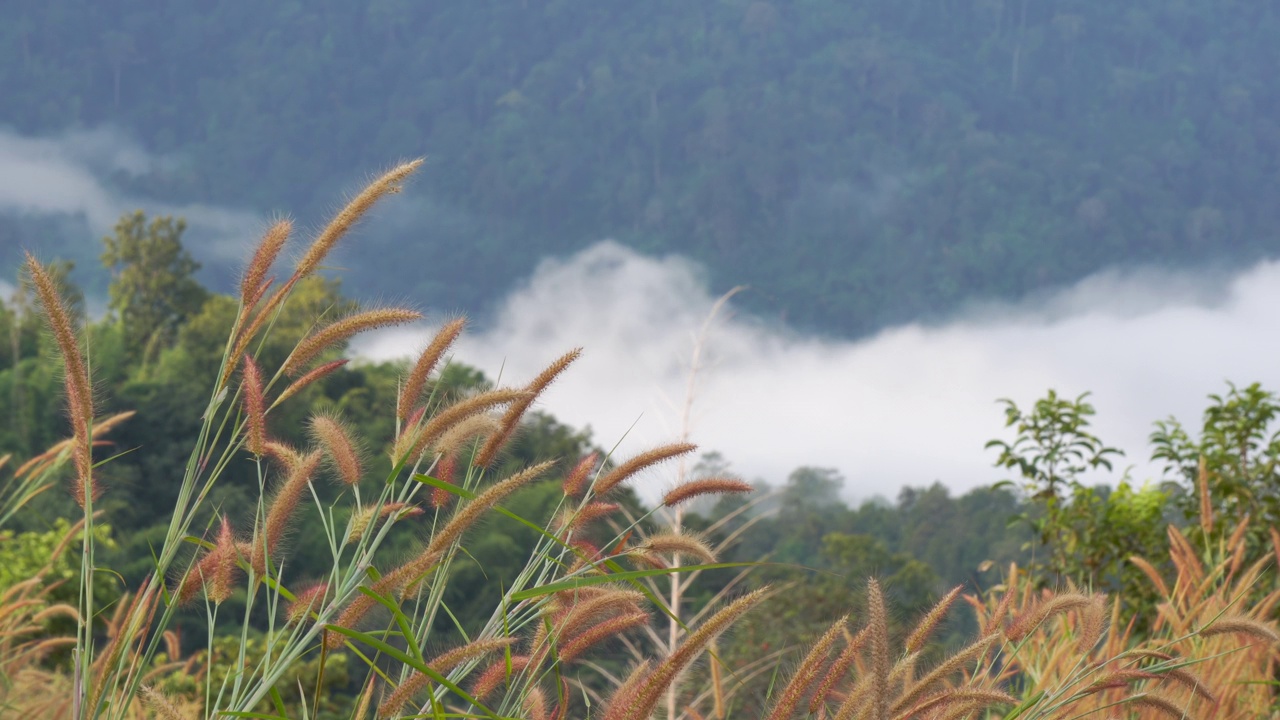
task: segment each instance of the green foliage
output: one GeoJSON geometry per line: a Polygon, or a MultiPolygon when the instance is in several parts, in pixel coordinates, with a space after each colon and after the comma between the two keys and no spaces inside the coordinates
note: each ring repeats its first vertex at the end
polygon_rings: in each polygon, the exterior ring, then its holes
{"type": "Polygon", "coordinates": [[[124,326],[125,346],[140,357],[144,366],[172,343],[181,324],[200,310],[208,293],[193,277],[200,266],[182,246],[181,236],[186,226],[184,220],[158,216],[149,222],[141,210],[123,216],[115,226],[114,234],[103,238],[104,250],[101,261],[112,271],[112,281],[109,287],[109,305],[124,326]]]}
{"type": "Polygon", "coordinates": [[[1012,442],[994,438],[985,447],[1000,450],[995,466],[1019,472],[1019,480],[1002,483],[1018,485],[1031,504],[1018,518],[1033,528],[1038,546],[1048,557],[1036,559],[1029,569],[1038,582],[1049,585],[1063,578],[1091,587],[1121,591],[1134,602],[1144,603],[1152,599],[1141,574],[1127,562],[1132,555],[1146,556],[1163,543],[1163,517],[1168,493],[1149,486],[1135,487],[1124,479],[1113,492],[1104,485],[1089,487],[1081,479],[1085,473],[1102,468],[1111,470],[1111,457],[1124,454],[1089,432],[1095,410],[1084,393],[1073,400],[1060,397],[1052,389],[1027,412],[1011,400],[1003,399],[1007,426],[1016,432],[1012,442]]]}
{"type": "MultiPolygon", "coordinates": [[[[1061,3],[810,0],[806,3],[558,0],[438,2],[223,3],[198,14],[115,0],[57,3],[11,0],[0,33],[0,124],[43,137],[76,128],[120,127],[163,158],[150,172],[115,177],[132,195],[270,210],[288,207],[311,219],[330,209],[352,167],[371,170],[370,159],[425,152],[435,170],[420,183],[411,213],[386,216],[391,229],[362,251],[350,287],[369,295],[394,287],[434,307],[481,307],[543,258],[613,236],[646,252],[680,251],[705,262],[718,289],[745,283],[761,290],[741,298],[766,315],[846,334],[952,309],[964,297],[1016,296],[1115,264],[1247,260],[1277,249],[1277,88],[1270,71],[1280,17],[1267,3],[1149,0],[1061,3]]],[[[57,227],[0,219],[0,248],[47,247],[57,227]]]]}

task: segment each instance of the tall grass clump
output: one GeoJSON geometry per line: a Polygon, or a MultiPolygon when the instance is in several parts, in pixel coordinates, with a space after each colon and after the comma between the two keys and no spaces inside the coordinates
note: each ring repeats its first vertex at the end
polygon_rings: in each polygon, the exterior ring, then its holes
{"type": "MultiPolygon", "coordinates": [[[[146,579],[108,607],[97,606],[91,589],[99,568],[93,530],[102,493],[95,452],[94,386],[85,349],[43,265],[30,255],[26,264],[65,367],[65,397],[73,435],[58,452],[72,461],[71,492],[82,510],[79,606],[64,609],[76,622],[69,679],[59,690],[62,703],[42,716],[75,718],[316,717],[328,661],[342,655],[364,670],[363,691],[349,717],[565,717],[585,712],[579,694],[570,692],[567,669],[587,668],[593,648],[638,631],[666,607],[640,580],[667,572],[658,558],[680,551],[712,562],[711,553],[678,534],[641,540],[633,533],[647,518],[622,519],[613,531],[601,525],[619,506],[611,498],[634,474],[693,447],[683,442],[662,446],[619,464],[588,458],[556,458],[501,474],[496,461],[539,394],[575,361],[581,351],[570,350],[527,383],[445,398],[434,382],[465,322],[448,321],[406,371],[395,407],[386,408],[395,432],[388,438],[359,438],[334,408],[305,420],[306,448],[280,441],[280,406],[345,363],[331,352],[357,333],[419,320],[413,308],[377,307],[321,316],[280,362],[261,352],[301,281],[320,270],[326,257],[368,210],[401,187],[421,161],[394,167],[359,192],[305,248],[282,283],[273,274],[293,232],[288,221],[271,225],[255,250],[240,282],[239,306],[204,407],[190,408],[202,421],[178,484],[177,500],[146,579]],[[444,599],[451,571],[473,526],[498,513],[537,530],[524,567],[506,586],[478,632],[458,625],[444,599]],[[329,566],[319,577],[297,578],[290,573],[290,538],[303,523],[322,531],[329,566]],[[563,487],[553,522],[544,525],[519,516],[502,506],[518,490],[556,479],[563,487]],[[205,633],[202,667],[186,662],[185,684],[169,681],[181,650],[170,631],[181,614],[202,614],[205,633]],[[242,476],[247,467],[258,493],[250,515],[230,517],[211,502],[215,488],[242,476]],[[313,694],[297,693],[298,669],[314,667],[313,694]],[[416,550],[403,552],[405,537],[417,538],[416,550]],[[402,550],[387,554],[393,537],[402,550]]],[[[611,717],[643,717],[716,636],[762,596],[759,592],[726,602],[662,659],[635,667],[604,710],[611,717]]],[[[723,481],[673,489],[672,502],[702,494],[742,489],[723,481]]]]}

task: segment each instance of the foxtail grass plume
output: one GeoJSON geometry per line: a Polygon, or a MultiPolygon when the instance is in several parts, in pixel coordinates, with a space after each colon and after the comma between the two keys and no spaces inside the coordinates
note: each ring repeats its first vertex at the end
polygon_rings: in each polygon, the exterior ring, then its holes
{"type": "Polygon", "coordinates": [[[421,318],[421,313],[403,308],[381,308],[357,312],[335,321],[303,339],[294,349],[285,362],[283,368],[287,373],[297,374],[316,357],[327,349],[343,342],[360,333],[380,328],[413,322],[421,318]]]}
{"type": "Polygon", "coordinates": [[[683,483],[669,490],[661,499],[664,506],[673,507],[694,498],[711,494],[742,494],[754,492],[754,488],[749,483],[735,478],[721,478],[717,477],[694,480],[683,483]]]}
{"type": "Polygon", "coordinates": [[[889,696],[888,680],[890,669],[890,657],[887,612],[884,597],[878,582],[873,578],[868,581],[867,596],[867,603],[871,664],[869,679],[871,698],[871,719],[876,720],[888,720],[889,696]]]}
{"type": "Polygon", "coordinates": [[[596,481],[594,488],[596,494],[603,495],[641,471],[655,465],[670,459],[691,453],[697,449],[696,445],[690,443],[680,442],[661,446],[652,449],[634,457],[621,464],[596,481]]]}
{"type": "Polygon", "coordinates": [[[908,636],[904,646],[907,653],[913,653],[922,649],[934,630],[947,613],[964,588],[962,584],[952,589],[929,610],[908,636]]]}
{"type": "Polygon", "coordinates": [[[714,563],[716,559],[713,550],[701,539],[690,534],[666,532],[651,535],[633,549],[635,553],[642,555],[665,554],[686,554],[706,563],[714,563]]]}
{"type": "Polygon", "coordinates": [[[44,268],[30,253],[25,253],[26,266],[38,299],[44,310],[47,322],[62,355],[64,367],[64,380],[68,401],[68,410],[73,430],[74,457],[77,473],[74,483],[75,499],[82,508],[86,506],[86,499],[96,499],[101,492],[101,488],[95,484],[92,474],[92,454],[89,428],[93,417],[92,389],[88,373],[70,317],[56,284],[44,268]]]}
{"type": "Polygon", "coordinates": [[[470,417],[487,411],[495,407],[516,401],[525,395],[524,390],[502,389],[495,389],[464,398],[441,410],[420,426],[405,429],[397,440],[393,449],[393,462],[410,461],[421,456],[426,447],[437,440],[453,427],[470,417]]]}
{"type": "Polygon", "coordinates": [[[285,612],[286,622],[290,624],[297,624],[303,622],[318,608],[322,605],[328,594],[329,587],[327,583],[319,582],[306,586],[295,594],[295,599],[288,604],[285,612]]]}
{"type": "Polygon", "coordinates": [[[851,638],[847,640],[845,647],[829,668],[820,682],[809,704],[809,713],[815,716],[826,701],[835,685],[844,677],[856,660],[861,649],[869,637],[869,629],[865,627],[851,638]]]}
{"type": "Polygon", "coordinates": [[[248,312],[260,299],[266,288],[267,274],[285,245],[292,231],[292,223],[287,219],[281,219],[271,225],[263,235],[241,280],[240,295],[243,312],[248,312]]]}
{"type": "Polygon", "coordinates": [[[508,442],[522,418],[537,397],[571,364],[581,356],[582,348],[576,348],[557,359],[525,386],[527,396],[511,403],[499,423],[499,430],[490,436],[477,455],[474,464],[479,467],[487,467],[493,463],[502,447],[508,442]]]}
{"type": "Polygon", "coordinates": [[[243,360],[242,383],[242,402],[246,420],[246,448],[256,456],[261,456],[265,453],[266,433],[266,413],[262,375],[258,366],[252,357],[246,355],[243,360]]]}
{"type": "MultiPolygon", "coordinates": [[[[455,485],[456,460],[451,454],[443,457],[438,461],[435,472],[436,479],[450,485],[455,485]]],[[[441,487],[432,487],[429,504],[432,508],[441,509],[448,507],[456,496],[453,492],[441,487]]]]}
{"type": "Polygon", "coordinates": [[[566,496],[577,497],[585,491],[589,477],[599,461],[598,453],[590,453],[576,464],[567,475],[563,483],[563,491],[566,496]]]}
{"type": "Polygon", "coordinates": [[[361,448],[352,437],[348,428],[335,417],[328,415],[317,415],[312,417],[309,428],[313,439],[318,446],[322,448],[329,459],[337,475],[346,486],[353,486],[358,484],[362,476],[361,448]]]}
{"type": "Polygon", "coordinates": [[[251,566],[259,576],[266,575],[268,557],[276,552],[288,529],[292,517],[305,491],[323,460],[323,455],[316,450],[304,456],[292,469],[270,503],[264,527],[260,535],[254,538],[251,566]]]}
{"type": "Polygon", "coordinates": [[[1271,644],[1280,642],[1280,635],[1269,625],[1256,619],[1240,615],[1222,617],[1206,627],[1201,628],[1197,634],[1206,637],[1225,634],[1234,634],[1271,644]]]}
{"type": "Polygon", "coordinates": [[[347,543],[357,542],[369,531],[375,515],[380,519],[394,517],[399,520],[423,515],[425,511],[420,507],[402,502],[391,502],[378,507],[370,505],[353,515],[351,526],[347,539],[347,543]]]}
{"type": "Polygon", "coordinates": [[[423,164],[422,158],[396,166],[371,182],[344,207],[335,216],[313,241],[297,264],[294,274],[295,279],[304,278],[315,271],[339,240],[383,197],[399,192],[404,181],[423,164]]]}
{"type": "Polygon", "coordinates": [[[606,706],[603,720],[643,720],[650,717],[658,701],[668,688],[705,648],[710,642],[766,597],[770,589],[766,586],[740,598],[713,615],[692,631],[685,641],[663,660],[634,681],[630,678],[620,686],[606,706]]]}
{"type": "Polygon", "coordinates": [[[477,700],[483,701],[510,677],[523,671],[530,665],[530,658],[526,656],[513,656],[508,659],[499,660],[493,663],[481,673],[473,685],[471,693],[477,700]]]}
{"type": "Polygon", "coordinates": [[[1019,642],[1039,628],[1049,618],[1059,614],[1087,607],[1090,601],[1088,596],[1078,593],[1064,593],[1055,596],[1049,600],[1041,602],[1018,616],[1005,632],[1005,637],[1014,642],[1019,642]]]}
{"type": "Polygon", "coordinates": [[[304,374],[288,385],[277,398],[272,407],[277,406],[286,400],[300,392],[310,385],[326,377],[349,363],[350,359],[342,358],[331,361],[322,364],[304,374]]]}
{"type": "Polygon", "coordinates": [[[416,403],[420,400],[429,377],[444,355],[456,340],[466,326],[466,320],[463,316],[447,322],[436,334],[418,358],[402,385],[399,393],[397,405],[397,419],[404,420],[410,416],[416,403]]]}
{"type": "Polygon", "coordinates": [[[621,506],[616,503],[608,502],[592,501],[573,511],[569,511],[563,525],[570,529],[579,529],[601,518],[606,517],[619,510],[621,506]]]}
{"type": "MultiPolygon", "coordinates": [[[[499,638],[479,639],[430,659],[426,664],[438,673],[445,674],[462,663],[480,658],[509,647],[515,642],[515,638],[499,638]]],[[[397,713],[431,682],[431,678],[420,672],[416,672],[393,691],[378,709],[380,717],[387,717],[397,713]]]]}
{"type": "Polygon", "coordinates": [[[588,650],[604,641],[618,636],[629,630],[648,625],[651,619],[648,613],[637,611],[614,616],[601,621],[584,629],[576,635],[568,636],[561,641],[558,648],[559,659],[563,662],[571,662],[582,656],[588,650]]]}
{"type": "Polygon", "coordinates": [[[801,663],[788,683],[784,688],[772,710],[768,716],[768,720],[789,720],[794,711],[810,688],[817,680],[833,648],[846,629],[848,619],[846,615],[833,623],[814,645],[801,663]]]}
{"type": "Polygon", "coordinates": [[[492,436],[500,430],[499,421],[487,414],[481,413],[464,419],[442,434],[435,443],[435,450],[442,455],[459,457],[464,456],[464,451],[474,449],[474,443],[483,437],[492,436]]]}

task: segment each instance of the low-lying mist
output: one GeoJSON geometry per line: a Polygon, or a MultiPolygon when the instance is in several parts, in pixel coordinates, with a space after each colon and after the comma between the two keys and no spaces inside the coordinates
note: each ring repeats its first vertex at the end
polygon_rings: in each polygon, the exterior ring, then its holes
{"type": "MultiPolygon", "coordinates": [[[[1007,397],[1026,407],[1051,388],[1071,397],[1090,390],[1097,412],[1095,430],[1103,440],[1127,452],[1114,473],[1097,475],[1097,481],[1118,481],[1127,466],[1134,480],[1158,479],[1160,468],[1150,463],[1147,439],[1154,421],[1174,415],[1187,424],[1197,425],[1209,394],[1226,390],[1225,381],[1280,387],[1275,309],[1280,298],[1280,264],[1267,262],[1233,276],[1204,277],[1157,271],[1098,274],[1066,289],[1020,304],[971,306],[940,326],[905,325],[857,342],[805,336],[726,310],[712,323],[703,350],[705,363],[694,389],[691,436],[704,450],[721,452],[743,476],[779,484],[797,466],[836,467],[845,477],[849,497],[893,496],[901,486],[942,482],[958,491],[1006,478],[982,446],[993,437],[1009,437],[997,399],[1007,397]]],[[[523,382],[566,349],[583,345],[584,357],[544,395],[541,406],[569,424],[592,427],[595,441],[624,455],[679,436],[694,342],[715,301],[696,266],[678,257],[647,258],[609,241],[566,259],[544,261],[525,285],[508,294],[492,324],[467,336],[458,349],[459,359],[514,382],[523,382]]],[[[430,327],[366,337],[357,351],[374,360],[408,356],[426,340],[430,327]]],[[[670,479],[654,476],[643,491],[651,497],[670,479]]]]}

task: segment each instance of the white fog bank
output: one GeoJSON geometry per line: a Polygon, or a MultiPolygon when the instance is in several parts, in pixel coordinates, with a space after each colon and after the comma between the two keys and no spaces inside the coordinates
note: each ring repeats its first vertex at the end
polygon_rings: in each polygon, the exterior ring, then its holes
{"type": "MultiPolygon", "coordinates": [[[[1263,263],[1245,272],[1211,281],[1171,273],[1101,274],[1026,306],[987,306],[941,326],[902,325],[861,341],[820,339],[771,328],[730,310],[715,321],[706,346],[709,362],[697,387],[691,438],[705,450],[721,451],[741,475],[779,483],[795,468],[805,465],[837,468],[845,477],[848,497],[894,496],[900,487],[940,481],[959,491],[1005,478],[983,446],[993,437],[1008,437],[996,398],[1009,397],[1025,407],[1052,388],[1069,397],[1092,390],[1098,436],[1128,453],[1116,470],[1132,464],[1135,480],[1157,477],[1146,442],[1154,421],[1175,415],[1189,425],[1198,424],[1207,394],[1226,391],[1225,380],[1280,389],[1280,347],[1275,308],[1280,307],[1280,263],[1263,263]]],[[[620,440],[622,455],[677,438],[693,341],[715,301],[695,265],[677,257],[650,259],[607,241],[567,259],[543,262],[525,286],[509,294],[490,328],[464,337],[456,358],[514,382],[524,382],[561,353],[580,344],[585,354],[542,398],[541,407],[573,426],[591,426],[596,441],[606,447],[620,440]]],[[[432,328],[424,327],[368,337],[356,349],[371,359],[405,358],[424,343],[432,328]]],[[[644,489],[650,496],[671,478],[656,474],[644,489]]]]}

